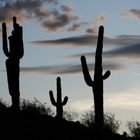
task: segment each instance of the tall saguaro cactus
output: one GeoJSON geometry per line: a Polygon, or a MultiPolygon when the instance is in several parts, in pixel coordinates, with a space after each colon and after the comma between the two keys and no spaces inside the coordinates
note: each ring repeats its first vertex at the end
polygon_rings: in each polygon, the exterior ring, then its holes
{"type": "Polygon", "coordinates": [[[57,99],[55,100],[53,95],[53,91],[50,90],[49,93],[51,102],[56,108],[56,116],[58,119],[62,119],[63,115],[63,106],[66,105],[67,101],[68,101],[68,97],[66,96],[65,95],[63,102],[62,99],[61,84],[61,78],[59,77],[57,77],[57,99]]]}
{"type": "Polygon", "coordinates": [[[17,24],[16,19],[16,17],[13,17],[13,28],[14,28],[11,35],[8,37],[9,41],[9,46],[8,48],[7,34],[6,23],[4,23],[2,24],[2,28],[3,46],[3,50],[4,54],[9,58],[6,61],[7,78],[8,82],[9,93],[10,93],[12,100],[12,108],[15,110],[19,110],[19,99],[20,95],[19,86],[19,82],[20,64],[20,60],[23,56],[24,52],[23,45],[23,41],[22,37],[23,33],[22,31],[22,27],[17,24]]]}
{"type": "Polygon", "coordinates": [[[93,91],[94,99],[95,117],[95,125],[96,129],[99,129],[103,127],[104,123],[104,119],[103,104],[103,80],[107,79],[110,75],[110,71],[106,71],[104,75],[101,73],[103,73],[102,62],[102,55],[103,45],[103,41],[104,27],[102,26],[99,27],[98,39],[96,51],[95,57],[95,61],[94,76],[94,80],[92,80],[91,76],[90,76],[86,60],[85,56],[81,56],[81,59],[82,69],[85,81],[88,86],[92,87],[93,91]]]}

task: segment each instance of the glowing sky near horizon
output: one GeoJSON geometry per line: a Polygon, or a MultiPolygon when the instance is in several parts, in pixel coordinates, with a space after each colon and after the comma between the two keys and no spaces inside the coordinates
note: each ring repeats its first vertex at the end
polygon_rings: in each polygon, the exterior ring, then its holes
{"type": "MultiPolygon", "coordinates": [[[[94,60],[94,54],[96,46],[98,28],[101,24],[105,27],[104,37],[104,41],[103,64],[104,70],[111,69],[111,75],[108,79],[104,81],[104,106],[106,112],[114,112],[119,119],[125,122],[134,119],[140,121],[140,76],[140,29],[139,31],[140,23],[140,1],[136,0],[135,1],[129,0],[119,0],[115,1],[111,0],[70,0],[5,0],[0,0],[0,22],[6,22],[8,27],[8,33],[10,36],[12,21],[12,17],[16,16],[19,23],[23,26],[25,54],[20,63],[21,68],[20,79],[20,84],[21,98],[32,100],[35,97],[51,106],[49,98],[49,90],[53,90],[56,94],[56,79],[59,75],[62,79],[62,87],[63,97],[67,95],[69,98],[69,105],[73,107],[77,111],[85,111],[91,109],[93,105],[93,98],[92,89],[85,84],[81,70],[80,56],[85,54],[89,65],[91,75],[93,78],[94,60]]],[[[7,85],[5,69],[5,62],[6,58],[2,50],[2,40],[0,40],[1,44],[0,51],[0,78],[0,85],[1,97],[8,102],[11,103],[7,85]]]]}

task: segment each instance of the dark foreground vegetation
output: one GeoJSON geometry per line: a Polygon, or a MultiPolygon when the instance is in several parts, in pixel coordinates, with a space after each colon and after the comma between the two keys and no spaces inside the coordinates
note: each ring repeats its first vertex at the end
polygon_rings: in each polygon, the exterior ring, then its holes
{"type": "Polygon", "coordinates": [[[116,140],[138,140],[138,138],[135,138],[129,137],[125,135],[121,135],[107,130],[108,129],[103,129],[97,132],[93,127],[82,125],[79,121],[73,122],[75,121],[68,121],[65,119],[60,119],[56,117],[53,117],[54,115],[50,108],[44,108],[44,106],[40,104],[41,105],[38,105],[34,102],[29,102],[24,100],[23,102],[22,100],[22,105],[20,111],[16,112],[11,109],[13,108],[8,107],[4,104],[0,102],[0,132],[1,138],[6,139],[31,140],[39,140],[43,139],[50,140],[59,140],[57,139],[66,140],[74,140],[76,139],[81,140],[79,139],[86,140],[105,140],[109,139],[116,140]]]}

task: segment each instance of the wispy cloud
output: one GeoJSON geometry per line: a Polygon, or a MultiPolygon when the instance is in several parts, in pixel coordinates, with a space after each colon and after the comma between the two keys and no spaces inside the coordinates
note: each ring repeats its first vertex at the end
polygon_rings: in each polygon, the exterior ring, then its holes
{"type": "Polygon", "coordinates": [[[53,40],[49,40],[35,41],[31,43],[44,44],[62,44],[67,45],[65,44],[69,45],[67,44],[73,45],[71,44],[76,45],[88,45],[93,44],[91,45],[95,44],[95,43],[97,39],[97,37],[96,36],[86,35],[82,35],[80,36],[76,36],[72,37],[64,38],[53,40]]]}
{"type": "MultiPolygon", "coordinates": [[[[95,45],[97,42],[97,36],[95,35],[90,35],[84,34],[86,35],[75,36],[66,38],[62,38],[54,40],[49,40],[35,41],[31,43],[46,44],[61,44],[68,45],[68,44],[72,45],[72,44],[79,47],[80,46],[95,45]]],[[[104,37],[104,45],[117,45],[121,46],[128,45],[140,42],[140,36],[138,35],[121,35],[114,38],[106,37],[104,37]]]]}
{"type": "Polygon", "coordinates": [[[103,53],[106,55],[113,56],[117,57],[116,56],[120,57],[120,56],[124,57],[128,57],[131,58],[129,57],[138,58],[140,57],[140,42],[135,44],[134,44],[123,47],[118,48],[111,51],[110,51],[103,53]]]}
{"type": "Polygon", "coordinates": [[[129,9],[131,10],[127,10],[122,13],[122,16],[129,17],[137,19],[140,19],[140,9],[129,9]]]}
{"type": "MultiPolygon", "coordinates": [[[[135,58],[139,59],[140,57],[140,41],[139,43],[133,44],[126,46],[122,46],[115,49],[110,50],[106,51],[103,52],[103,56],[109,57],[112,58],[118,58],[122,57],[131,58],[135,59],[135,58]]],[[[93,52],[91,53],[92,52],[87,53],[89,52],[85,53],[72,55],[69,57],[81,57],[79,56],[84,55],[88,57],[93,57],[94,53],[93,52]]]]}
{"type": "MultiPolygon", "coordinates": [[[[50,74],[72,74],[81,73],[82,71],[81,65],[79,64],[75,65],[65,64],[67,65],[62,65],[46,66],[30,67],[22,67],[20,68],[21,72],[28,73],[35,73],[50,74]]],[[[124,68],[124,67],[118,64],[108,63],[106,63],[103,65],[104,69],[108,70],[106,69],[115,70],[120,70],[124,68]]],[[[94,65],[92,64],[88,64],[88,67],[90,71],[93,71],[94,69],[94,65]]]]}

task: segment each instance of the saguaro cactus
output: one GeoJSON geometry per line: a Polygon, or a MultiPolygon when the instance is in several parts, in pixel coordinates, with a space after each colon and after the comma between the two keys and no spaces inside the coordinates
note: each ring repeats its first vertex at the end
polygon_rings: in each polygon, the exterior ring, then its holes
{"type": "Polygon", "coordinates": [[[8,82],[9,93],[10,93],[12,100],[12,108],[15,110],[19,109],[19,99],[20,95],[19,86],[19,76],[20,70],[19,66],[20,64],[20,60],[23,56],[24,52],[23,46],[22,31],[22,27],[17,24],[16,21],[16,17],[13,17],[13,28],[12,35],[11,35],[8,37],[9,41],[9,48],[8,46],[6,24],[7,23],[3,23],[2,25],[2,29],[3,45],[3,50],[4,54],[9,58],[6,61],[7,78],[8,82]]]}
{"type": "Polygon", "coordinates": [[[51,102],[56,108],[56,116],[58,119],[62,119],[63,115],[63,106],[67,103],[68,99],[67,95],[66,97],[65,95],[63,102],[62,99],[61,84],[61,78],[59,77],[57,77],[57,97],[56,102],[53,95],[53,91],[50,90],[49,93],[51,102]]]}
{"type": "Polygon", "coordinates": [[[90,76],[86,60],[85,56],[81,56],[81,61],[83,73],[85,81],[86,82],[88,86],[92,87],[93,91],[94,99],[95,117],[95,128],[98,129],[102,128],[104,124],[104,120],[103,105],[103,80],[107,79],[110,75],[110,71],[106,71],[104,75],[101,73],[103,73],[102,62],[102,57],[103,41],[104,27],[102,26],[99,27],[98,39],[96,52],[95,57],[95,61],[94,76],[94,80],[92,80],[91,76],[90,76]]]}

